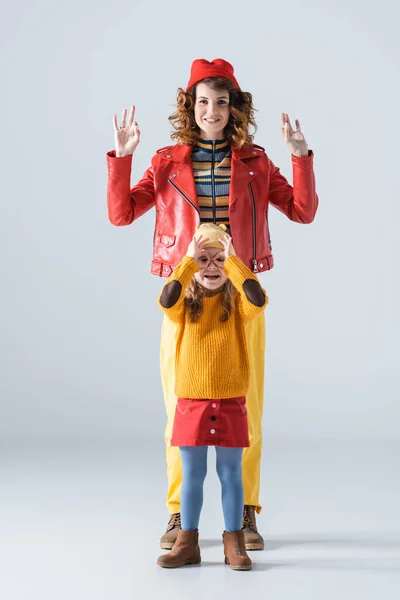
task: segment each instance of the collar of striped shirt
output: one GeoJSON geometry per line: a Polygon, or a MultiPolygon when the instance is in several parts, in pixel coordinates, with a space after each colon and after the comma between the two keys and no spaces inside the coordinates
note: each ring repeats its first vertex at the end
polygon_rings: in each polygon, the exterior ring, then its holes
{"type": "Polygon", "coordinates": [[[217,152],[218,151],[229,146],[229,142],[227,140],[221,139],[223,140],[198,140],[195,147],[206,150],[207,151],[212,151],[213,149],[213,145],[214,143],[214,148],[217,152]]]}

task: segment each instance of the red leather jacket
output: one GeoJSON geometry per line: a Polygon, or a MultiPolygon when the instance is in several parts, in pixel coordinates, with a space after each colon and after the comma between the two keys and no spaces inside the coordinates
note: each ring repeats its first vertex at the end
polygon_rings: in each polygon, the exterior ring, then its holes
{"type": "MultiPolygon", "coordinates": [[[[111,223],[118,226],[130,224],[154,206],[156,210],[153,259],[151,270],[153,274],[168,277],[186,252],[196,227],[201,223],[191,159],[192,147],[180,144],[159,149],[141,180],[130,190],[130,181],[132,156],[116,158],[115,151],[107,153],[108,173],[108,212],[111,223]]],[[[268,210],[271,203],[293,221],[301,223],[309,223],[313,221],[318,205],[313,168],[313,154],[302,158],[292,157],[293,167],[293,188],[258,145],[247,145],[239,149],[232,148],[230,195],[229,202],[229,216],[232,239],[236,253],[253,272],[261,272],[273,268],[273,260],[268,220],[268,210]]]]}

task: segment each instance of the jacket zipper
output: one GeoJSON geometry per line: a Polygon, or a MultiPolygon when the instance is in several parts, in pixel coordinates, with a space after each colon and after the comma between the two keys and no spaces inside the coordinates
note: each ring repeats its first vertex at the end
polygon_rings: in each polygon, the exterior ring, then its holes
{"type": "Polygon", "coordinates": [[[199,222],[200,220],[200,212],[198,208],[178,186],[177,187],[169,177],[168,180],[168,181],[174,188],[196,211],[199,217],[199,222]]]}
{"type": "Polygon", "coordinates": [[[270,232],[268,217],[268,208],[266,208],[266,212],[265,215],[267,228],[268,238],[268,242],[270,250],[272,253],[272,248],[270,232]]]}
{"type": "Polygon", "coordinates": [[[212,197],[213,215],[213,219],[214,225],[216,222],[216,210],[215,189],[214,169],[215,163],[215,141],[212,141],[212,166],[211,170],[212,190],[212,197]]]}
{"type": "Polygon", "coordinates": [[[258,271],[256,256],[257,243],[256,232],[256,210],[254,196],[252,187],[251,183],[248,183],[251,198],[252,204],[252,213],[253,235],[253,257],[252,261],[253,267],[253,272],[255,273],[259,272],[258,271]]]}

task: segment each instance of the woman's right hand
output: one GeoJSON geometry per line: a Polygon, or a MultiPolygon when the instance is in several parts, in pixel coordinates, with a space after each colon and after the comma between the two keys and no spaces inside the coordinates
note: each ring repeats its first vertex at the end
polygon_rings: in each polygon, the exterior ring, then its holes
{"type": "Polygon", "coordinates": [[[121,123],[119,127],[118,127],[116,115],[113,115],[114,134],[116,153],[116,157],[123,157],[128,155],[132,155],[140,141],[140,131],[137,123],[134,119],[135,113],[135,106],[132,106],[129,113],[129,117],[127,122],[127,111],[125,108],[122,114],[121,123]]]}

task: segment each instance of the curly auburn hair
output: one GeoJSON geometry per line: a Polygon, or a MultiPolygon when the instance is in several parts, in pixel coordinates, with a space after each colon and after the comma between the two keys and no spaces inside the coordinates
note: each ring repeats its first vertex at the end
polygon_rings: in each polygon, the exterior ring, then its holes
{"type": "MultiPolygon", "coordinates": [[[[191,322],[197,322],[202,314],[203,308],[203,300],[205,288],[198,283],[195,277],[193,277],[186,291],[184,302],[189,311],[189,318],[191,322]]],[[[227,321],[231,314],[232,310],[236,309],[238,294],[231,281],[228,279],[223,286],[221,296],[221,306],[222,308],[220,320],[222,322],[227,321]]]]}
{"type": "MultiPolygon", "coordinates": [[[[253,105],[252,96],[249,92],[241,92],[232,81],[226,78],[218,77],[205,78],[200,83],[204,83],[217,91],[227,91],[229,95],[230,116],[224,134],[229,143],[235,147],[240,148],[245,144],[252,144],[257,127],[254,117],[255,110],[253,105]],[[252,135],[249,131],[250,125],[254,130],[252,135]]],[[[199,133],[200,129],[196,123],[194,113],[194,108],[196,100],[196,90],[198,83],[185,92],[182,88],[178,88],[177,99],[177,111],[168,118],[175,130],[171,135],[171,139],[179,143],[193,146],[200,137],[199,133]]]]}

